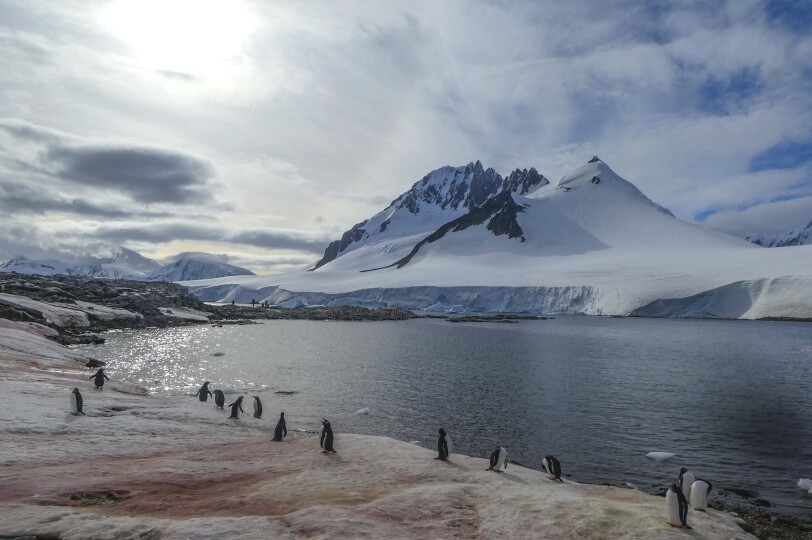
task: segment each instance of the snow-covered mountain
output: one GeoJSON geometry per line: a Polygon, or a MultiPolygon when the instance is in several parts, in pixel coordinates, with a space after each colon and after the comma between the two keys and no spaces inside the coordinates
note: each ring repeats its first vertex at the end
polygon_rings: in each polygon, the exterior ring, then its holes
{"type": "Polygon", "coordinates": [[[176,260],[160,267],[149,276],[149,280],[160,280],[173,282],[216,278],[230,276],[256,275],[247,269],[217,261],[206,257],[205,254],[193,253],[185,253],[176,257],[176,260]]]}
{"type": "Polygon", "coordinates": [[[120,246],[109,259],[90,258],[72,263],[58,260],[34,260],[23,257],[16,257],[0,265],[0,272],[16,272],[24,274],[51,275],[82,275],[103,278],[128,279],[152,281],[177,281],[193,279],[205,279],[241,275],[255,275],[251,271],[244,268],[220,262],[205,253],[184,253],[171,258],[167,264],[145,257],[134,251],[120,246]]]}
{"type": "Polygon", "coordinates": [[[462,167],[444,167],[431,172],[396,199],[385,209],[368,219],[357,224],[343,234],[341,238],[329,244],[321,260],[316,263],[313,270],[318,269],[336,259],[363,246],[384,240],[399,238],[405,244],[412,244],[420,239],[419,237],[479,206],[498,193],[509,192],[525,195],[550,182],[533,168],[521,170],[517,169],[504,178],[491,168],[485,169],[479,160],[462,167]]]}
{"type": "Polygon", "coordinates": [[[67,262],[53,259],[41,260],[33,260],[26,257],[16,257],[0,265],[0,272],[16,272],[24,274],[51,275],[59,274],[66,275],[83,275],[102,278],[137,279],[141,280],[147,279],[150,273],[161,267],[160,263],[145,257],[130,249],[120,247],[107,259],[89,258],[73,262],[67,262]]]}
{"type": "Polygon", "coordinates": [[[185,283],[203,300],[244,301],[255,298],[287,306],[351,304],[373,306],[394,305],[414,309],[744,318],[783,316],[812,318],[812,246],[769,251],[744,240],[682,221],[651,200],[599,159],[595,158],[554,184],[538,175],[538,181],[505,186],[505,179],[478,163],[458,168],[446,167],[429,174],[383,211],[357,225],[332,244],[313,271],[264,276],[222,278],[185,283]]]}
{"type": "Polygon", "coordinates": [[[786,247],[812,244],[812,221],[802,229],[782,234],[773,235],[751,234],[746,236],[745,239],[758,245],[766,247],[786,247]]]}

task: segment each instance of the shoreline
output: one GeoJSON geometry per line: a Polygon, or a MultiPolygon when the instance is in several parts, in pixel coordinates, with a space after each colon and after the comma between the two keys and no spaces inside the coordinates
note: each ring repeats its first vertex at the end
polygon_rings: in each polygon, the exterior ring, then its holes
{"type": "MultiPolygon", "coordinates": [[[[390,438],[336,433],[337,455],[322,456],[313,437],[291,437],[283,443],[271,443],[269,431],[276,419],[269,413],[262,419],[229,420],[209,402],[150,396],[134,385],[113,380],[97,393],[87,379],[80,354],[31,333],[26,345],[15,350],[0,347],[0,393],[15,397],[22,416],[0,421],[0,482],[5,488],[0,494],[0,535],[34,535],[64,538],[106,538],[118,534],[152,534],[162,538],[215,537],[247,538],[355,535],[378,536],[537,537],[630,536],[653,538],[681,538],[685,532],[666,526],[663,499],[634,490],[547,480],[543,473],[513,465],[503,474],[485,473],[486,459],[454,455],[450,464],[434,461],[434,451],[390,438]],[[67,400],[72,386],[81,387],[87,416],[71,417],[67,400]]],[[[737,519],[725,512],[689,513],[693,537],[753,539],[739,527],[737,519]]],[[[0,336],[19,340],[26,331],[3,328],[0,336]]],[[[278,411],[279,405],[269,398],[265,410],[278,411]]]]}

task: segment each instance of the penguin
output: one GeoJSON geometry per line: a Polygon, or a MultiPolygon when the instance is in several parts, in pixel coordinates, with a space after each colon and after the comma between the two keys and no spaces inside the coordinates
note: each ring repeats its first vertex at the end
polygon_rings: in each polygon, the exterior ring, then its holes
{"type": "Polygon", "coordinates": [[[198,397],[200,402],[206,402],[209,396],[212,396],[212,393],[209,391],[208,386],[210,383],[209,381],[205,381],[202,386],[197,392],[194,396],[198,397]]]}
{"type": "Polygon", "coordinates": [[[322,453],[336,453],[333,445],[334,441],[334,437],[330,422],[325,419],[322,419],[322,426],[320,436],[320,445],[322,449],[322,453]]]}
{"type": "Polygon", "coordinates": [[[275,428],[274,433],[272,440],[278,442],[282,441],[287,434],[286,423],[284,415],[284,412],[281,412],[279,420],[275,428]]]}
{"type": "Polygon", "coordinates": [[[231,414],[230,418],[235,419],[239,419],[239,413],[244,413],[241,404],[244,396],[241,396],[236,399],[237,400],[228,406],[231,408],[231,414]]]}
{"type": "Polygon", "coordinates": [[[96,389],[102,389],[106,378],[109,382],[109,376],[108,378],[101,367],[95,374],[88,378],[93,379],[95,378],[94,382],[96,389]]]}
{"type": "Polygon", "coordinates": [[[254,410],[254,414],[253,416],[258,419],[261,418],[262,414],[262,404],[259,397],[258,396],[254,396],[254,401],[253,406],[254,410]]]}
{"type": "Polygon", "coordinates": [[[695,479],[694,474],[684,467],[680,469],[679,478],[679,483],[683,492],[683,495],[687,501],[690,497],[690,493],[691,487],[695,479]]]}
{"type": "Polygon", "coordinates": [[[561,478],[561,466],[559,460],[555,457],[551,455],[548,455],[543,458],[542,463],[542,467],[544,471],[548,473],[549,479],[558,481],[562,483],[564,482],[561,478]]]}
{"type": "Polygon", "coordinates": [[[667,523],[673,527],[692,528],[687,525],[687,520],[688,504],[680,485],[674,482],[669,488],[666,494],[665,500],[667,513],[667,523]]]}
{"type": "Polygon", "coordinates": [[[492,470],[496,472],[503,472],[507,467],[507,452],[505,448],[500,446],[497,446],[490,456],[490,465],[488,471],[492,470]]]}
{"type": "Polygon", "coordinates": [[[215,406],[220,408],[223,409],[224,407],[225,398],[224,394],[221,390],[217,389],[215,389],[213,395],[215,403],[215,406]]]}
{"type": "Polygon", "coordinates": [[[452,445],[451,440],[443,428],[439,428],[438,449],[438,457],[434,459],[445,461],[449,461],[452,451],[452,445]]]}
{"type": "Polygon", "coordinates": [[[696,479],[691,486],[689,503],[693,509],[699,511],[705,511],[707,507],[709,494],[712,489],[712,485],[709,481],[702,479],[696,479]]]}
{"type": "Polygon", "coordinates": [[[70,403],[71,401],[72,414],[75,416],[82,415],[86,415],[83,411],[83,400],[82,396],[79,391],[78,388],[74,388],[71,394],[70,403]]]}

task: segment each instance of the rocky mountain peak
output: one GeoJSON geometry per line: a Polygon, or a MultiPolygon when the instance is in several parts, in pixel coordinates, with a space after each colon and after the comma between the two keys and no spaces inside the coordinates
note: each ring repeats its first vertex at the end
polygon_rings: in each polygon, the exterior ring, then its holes
{"type": "Polygon", "coordinates": [[[376,216],[355,225],[327,247],[321,260],[316,263],[314,270],[335,259],[352,245],[382,235],[396,235],[400,231],[393,231],[393,222],[414,221],[419,215],[419,222],[438,226],[484,204],[491,198],[503,191],[525,195],[549,183],[535,168],[514,170],[508,177],[504,178],[492,168],[485,168],[480,160],[459,167],[446,166],[430,172],[376,216]]]}

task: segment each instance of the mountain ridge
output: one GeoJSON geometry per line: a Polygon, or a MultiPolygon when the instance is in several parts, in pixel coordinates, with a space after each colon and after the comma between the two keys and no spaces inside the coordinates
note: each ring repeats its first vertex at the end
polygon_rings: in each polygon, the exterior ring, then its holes
{"type": "Polygon", "coordinates": [[[142,281],[181,281],[193,279],[206,279],[242,275],[255,275],[250,270],[218,261],[211,254],[201,253],[182,253],[169,258],[169,263],[163,264],[156,260],[145,257],[133,250],[119,246],[109,258],[88,258],[84,261],[68,262],[55,259],[45,259],[39,260],[21,256],[14,257],[0,265],[0,272],[17,272],[23,274],[84,276],[113,279],[130,279],[142,281]]]}
{"type": "Polygon", "coordinates": [[[358,223],[342,234],[341,238],[330,243],[326,248],[323,256],[311,270],[317,270],[362,244],[396,235],[430,233],[438,227],[483,204],[490,198],[502,192],[510,192],[524,195],[549,184],[549,180],[539,173],[535,168],[516,169],[504,178],[492,168],[486,168],[478,160],[459,167],[445,166],[430,172],[395,199],[387,207],[370,218],[358,223]]]}

